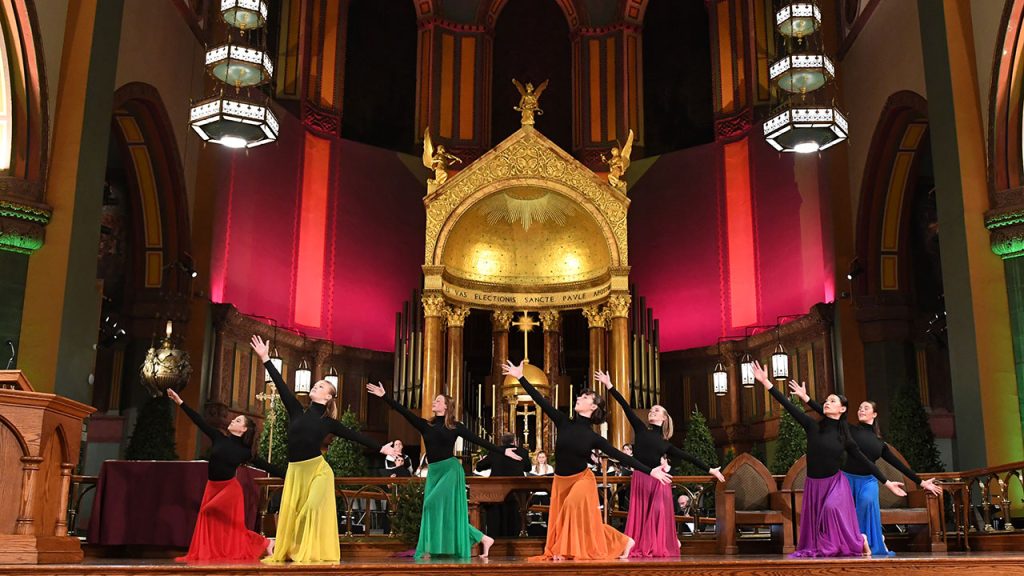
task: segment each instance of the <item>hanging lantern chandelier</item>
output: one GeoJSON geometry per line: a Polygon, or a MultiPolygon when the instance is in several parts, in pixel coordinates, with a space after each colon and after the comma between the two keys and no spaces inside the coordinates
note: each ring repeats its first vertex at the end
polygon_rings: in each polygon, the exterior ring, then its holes
{"type": "Polygon", "coordinates": [[[311,387],[312,372],[306,358],[303,358],[295,372],[295,392],[298,394],[309,394],[311,387]]]}
{"type": "Polygon", "coordinates": [[[715,395],[720,397],[726,395],[728,391],[728,374],[721,362],[716,364],[716,365],[712,373],[713,385],[713,391],[715,395]]]}
{"type": "Polygon", "coordinates": [[[741,369],[741,383],[744,388],[752,388],[755,382],[755,378],[753,368],[753,361],[748,352],[742,357],[740,365],[741,369]]]}
{"type": "Polygon", "coordinates": [[[834,83],[836,76],[835,64],[824,52],[821,36],[821,13],[815,1],[786,0],[776,13],[776,27],[784,41],[784,54],[771,65],[769,75],[779,99],[770,116],[763,124],[763,132],[768,143],[780,152],[812,153],[824,150],[845,140],[849,132],[848,122],[844,114],[835,104],[827,88],[834,83]]]}
{"type": "Polygon", "coordinates": [[[785,351],[781,343],[779,343],[771,357],[772,375],[773,379],[778,380],[787,380],[789,377],[789,356],[785,351]]]}
{"type": "Polygon", "coordinates": [[[226,42],[208,50],[205,57],[205,65],[208,72],[220,85],[212,96],[193,104],[190,110],[190,125],[204,142],[211,142],[231,148],[251,148],[275,141],[279,133],[279,122],[269,106],[269,98],[258,89],[272,80],[274,69],[272,59],[265,47],[265,34],[260,31],[266,24],[267,6],[266,0],[221,0],[221,15],[230,30],[239,30],[241,39],[252,39],[252,46],[235,40],[229,32],[226,42]]]}
{"type": "Polygon", "coordinates": [[[243,30],[260,28],[265,25],[268,13],[268,5],[266,0],[221,0],[220,12],[225,22],[230,26],[243,30]]]}
{"type": "Polygon", "coordinates": [[[169,319],[166,324],[165,333],[158,346],[150,347],[140,368],[140,379],[152,396],[156,397],[164,395],[167,389],[180,390],[187,382],[192,372],[189,353],[176,347],[172,339],[173,327],[172,323],[169,319]]]}

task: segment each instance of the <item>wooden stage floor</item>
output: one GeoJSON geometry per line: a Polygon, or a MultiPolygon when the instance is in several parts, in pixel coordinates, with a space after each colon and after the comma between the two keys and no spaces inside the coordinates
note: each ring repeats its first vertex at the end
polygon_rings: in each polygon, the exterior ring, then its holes
{"type": "Polygon", "coordinates": [[[460,562],[445,560],[416,561],[410,558],[385,558],[344,561],[340,564],[299,564],[267,565],[263,564],[181,565],[165,559],[112,559],[88,558],[81,564],[24,566],[0,565],[0,574],[35,576],[44,574],[61,575],[106,576],[139,574],[149,576],[188,574],[203,574],[233,576],[256,574],[267,576],[286,574],[365,576],[412,574],[419,576],[463,576],[492,574],[526,576],[560,575],[727,576],[751,575],[756,576],[900,576],[908,575],[939,576],[1024,575],[1024,552],[978,552],[974,553],[924,554],[902,554],[892,558],[864,559],[860,558],[791,560],[779,555],[707,556],[687,556],[669,559],[598,562],[531,562],[515,557],[496,557],[486,560],[475,558],[460,562]]]}

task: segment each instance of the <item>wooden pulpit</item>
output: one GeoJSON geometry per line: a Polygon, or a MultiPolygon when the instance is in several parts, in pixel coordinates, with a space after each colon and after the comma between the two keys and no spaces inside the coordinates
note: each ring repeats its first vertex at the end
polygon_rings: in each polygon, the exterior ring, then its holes
{"type": "Polygon", "coordinates": [[[0,371],[0,564],[29,564],[79,562],[84,557],[78,539],[67,535],[66,515],[71,477],[78,463],[83,419],[96,410],[92,407],[51,393],[35,392],[21,371],[0,371]]]}

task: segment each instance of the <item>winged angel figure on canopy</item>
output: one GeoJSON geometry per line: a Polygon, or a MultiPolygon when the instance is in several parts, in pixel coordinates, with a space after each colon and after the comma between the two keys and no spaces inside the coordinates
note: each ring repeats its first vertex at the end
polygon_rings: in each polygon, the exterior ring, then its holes
{"type": "Polygon", "coordinates": [[[634,137],[634,132],[630,128],[625,144],[620,147],[613,147],[610,152],[610,156],[601,155],[601,160],[609,166],[608,181],[609,185],[623,193],[626,193],[626,183],[622,178],[630,164],[630,158],[634,137]]]}
{"type": "Polygon", "coordinates": [[[424,134],[424,139],[422,161],[424,166],[434,171],[434,178],[428,180],[428,193],[444,184],[448,180],[448,175],[447,171],[451,164],[461,164],[462,160],[446,151],[443,145],[434,146],[431,137],[428,126],[424,134]]]}

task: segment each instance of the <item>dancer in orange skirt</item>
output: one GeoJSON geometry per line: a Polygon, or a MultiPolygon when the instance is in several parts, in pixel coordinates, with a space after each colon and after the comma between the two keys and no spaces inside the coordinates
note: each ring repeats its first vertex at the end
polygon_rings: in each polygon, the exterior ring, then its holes
{"type": "Polygon", "coordinates": [[[241,414],[229,423],[227,435],[212,427],[197,413],[184,403],[178,394],[171,389],[167,389],[167,394],[212,442],[208,467],[208,479],[187,555],[176,559],[180,562],[226,562],[255,561],[265,554],[273,552],[273,541],[248,529],[245,524],[244,499],[242,488],[235,476],[238,466],[249,462],[279,477],[284,477],[284,471],[253,455],[252,446],[257,427],[251,418],[241,414]]]}
{"type": "Polygon", "coordinates": [[[667,484],[672,480],[660,467],[654,469],[612,447],[608,441],[593,430],[593,426],[601,423],[604,417],[603,398],[591,390],[583,390],[577,398],[574,407],[576,418],[570,419],[547,401],[543,396],[523,375],[523,364],[516,365],[506,361],[502,373],[518,378],[519,383],[556,426],[557,434],[555,449],[556,462],[549,513],[547,539],[543,555],[530,558],[530,560],[604,560],[628,557],[635,541],[601,521],[596,480],[587,466],[592,450],[597,448],[624,464],[648,474],[657,481],[667,484]]]}

